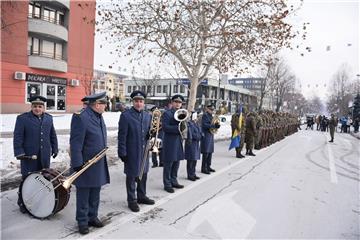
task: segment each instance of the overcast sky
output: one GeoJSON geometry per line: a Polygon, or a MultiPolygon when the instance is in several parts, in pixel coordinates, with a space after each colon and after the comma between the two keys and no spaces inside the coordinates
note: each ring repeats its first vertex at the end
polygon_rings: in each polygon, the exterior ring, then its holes
{"type": "MultiPolygon", "coordinates": [[[[306,52],[302,57],[300,51],[293,51],[287,50],[282,53],[291,68],[297,77],[303,93],[306,97],[310,97],[315,94],[325,99],[328,84],[334,74],[344,62],[350,66],[350,75],[352,79],[357,79],[356,74],[360,74],[359,65],[359,27],[359,0],[304,0],[303,6],[291,21],[300,26],[304,22],[309,22],[308,28],[307,39],[302,45],[311,47],[311,53],[306,52]]],[[[110,71],[119,71],[130,74],[132,66],[128,63],[129,59],[116,57],[108,52],[112,51],[115,52],[113,46],[107,44],[101,36],[96,36],[95,43],[95,68],[110,71]],[[112,64],[111,70],[107,67],[112,64]],[[116,60],[117,64],[113,64],[116,60]]]]}

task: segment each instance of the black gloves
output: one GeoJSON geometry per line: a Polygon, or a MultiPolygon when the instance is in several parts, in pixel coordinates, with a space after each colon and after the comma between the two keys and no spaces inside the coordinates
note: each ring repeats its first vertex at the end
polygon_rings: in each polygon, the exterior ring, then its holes
{"type": "Polygon", "coordinates": [[[120,156],[121,161],[125,163],[127,162],[128,158],[127,156],[120,156]]]}
{"type": "Polygon", "coordinates": [[[55,159],[57,157],[58,153],[56,152],[52,154],[52,157],[55,159]]]}
{"type": "Polygon", "coordinates": [[[76,173],[77,172],[82,169],[83,165],[77,167],[73,167],[73,169],[76,173]]]}
{"type": "Polygon", "coordinates": [[[17,156],[16,159],[21,160],[25,160],[29,158],[25,157],[25,155],[20,155],[22,156],[17,156]]]}

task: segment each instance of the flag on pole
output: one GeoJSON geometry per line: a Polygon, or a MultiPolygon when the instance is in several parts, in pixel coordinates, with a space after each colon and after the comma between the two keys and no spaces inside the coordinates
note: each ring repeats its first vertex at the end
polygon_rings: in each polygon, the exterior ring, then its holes
{"type": "MultiPolygon", "coordinates": [[[[231,150],[233,148],[239,147],[240,145],[241,140],[240,131],[237,130],[238,129],[235,129],[231,139],[231,144],[230,142],[229,150],[231,150]]],[[[240,127],[240,130],[241,130],[243,115],[242,110],[242,105],[240,105],[239,110],[240,114],[239,118],[239,122],[238,123],[240,127]]]]}

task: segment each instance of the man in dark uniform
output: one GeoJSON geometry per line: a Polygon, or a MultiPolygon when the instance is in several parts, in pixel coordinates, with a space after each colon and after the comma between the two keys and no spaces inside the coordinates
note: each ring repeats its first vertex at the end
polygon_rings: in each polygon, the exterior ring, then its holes
{"type": "MultiPolygon", "coordinates": [[[[17,117],[14,132],[13,146],[14,150],[14,154],[17,159],[22,161],[20,162],[22,178],[23,180],[29,173],[50,167],[50,155],[54,158],[58,155],[58,145],[56,133],[53,124],[53,117],[49,114],[45,113],[45,106],[46,98],[39,96],[34,96],[30,98],[31,106],[31,111],[22,114],[17,117]]],[[[18,199],[18,204],[22,213],[27,212],[20,197],[18,199]]]]}
{"type": "Polygon", "coordinates": [[[210,132],[211,129],[220,127],[220,124],[217,124],[213,125],[212,122],[213,117],[212,115],[215,108],[213,105],[208,105],[205,112],[202,117],[202,129],[203,135],[201,140],[201,144],[202,162],[201,172],[206,174],[210,174],[210,172],[215,172],[215,170],[211,168],[211,164],[212,154],[214,151],[214,137],[213,133],[210,132]]]}
{"type": "Polygon", "coordinates": [[[149,139],[150,133],[151,118],[150,114],[144,111],[144,101],[146,96],[143,92],[136,90],[130,96],[133,101],[133,107],[130,109],[123,112],[120,116],[118,132],[118,156],[125,163],[124,172],[126,175],[126,183],[128,207],[134,212],[138,212],[140,209],[138,203],[151,205],[156,202],[146,196],[146,187],[147,175],[149,168],[149,159],[144,157],[145,149],[149,139]],[[140,182],[136,182],[136,178],[139,177],[141,169],[141,164],[143,160],[145,161],[145,168],[140,182]],[[137,194],[134,194],[136,190],[137,194]]]}
{"type": "Polygon", "coordinates": [[[191,118],[191,119],[188,123],[188,135],[185,144],[185,158],[187,161],[187,175],[189,180],[194,181],[198,179],[200,178],[196,175],[196,164],[198,159],[199,161],[200,157],[200,146],[199,146],[202,135],[201,128],[198,123],[197,120],[197,113],[193,111],[191,118]]]}
{"type": "Polygon", "coordinates": [[[329,142],[333,142],[334,140],[334,135],[335,129],[337,125],[337,122],[335,118],[334,114],[331,114],[331,117],[329,121],[329,127],[331,139],[329,142]]]}
{"type": "MultiPolygon", "coordinates": [[[[162,167],[163,165],[162,148],[160,148],[158,153],[154,152],[152,152],[152,168],[158,167],[158,166],[162,167]],[[158,160],[158,155],[159,157],[159,163],[158,160]]],[[[160,122],[160,128],[158,132],[158,139],[162,140],[163,138],[163,134],[164,134],[160,122]]],[[[152,112],[157,109],[159,109],[155,106],[151,108],[151,112],[152,112]]]]}
{"type": "MultiPolygon", "coordinates": [[[[88,102],[88,106],[79,113],[74,114],[71,121],[70,142],[71,168],[75,171],[79,171],[86,162],[92,158],[107,146],[107,131],[102,114],[105,110],[106,104],[106,92],[95,94],[87,97],[88,102]]],[[[78,223],[80,233],[85,234],[89,233],[89,226],[99,227],[103,227],[103,223],[98,218],[98,211],[100,200],[100,191],[102,186],[110,182],[110,180],[106,156],[90,167],[73,182],[76,186],[76,219],[78,223]]]]}
{"type": "Polygon", "coordinates": [[[163,141],[163,159],[164,163],[163,170],[163,178],[164,190],[170,193],[174,193],[174,188],[183,188],[184,186],[179,184],[177,180],[177,175],[181,159],[182,161],[184,158],[183,140],[179,131],[179,121],[175,121],[174,115],[177,110],[181,108],[184,98],[182,95],[177,94],[172,97],[172,108],[166,111],[162,116],[162,127],[164,132],[163,141]]]}

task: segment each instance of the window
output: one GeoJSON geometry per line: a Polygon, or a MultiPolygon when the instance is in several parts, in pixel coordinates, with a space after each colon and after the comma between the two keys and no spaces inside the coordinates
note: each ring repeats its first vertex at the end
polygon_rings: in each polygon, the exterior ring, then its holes
{"type": "Polygon", "coordinates": [[[173,88],[173,93],[178,93],[178,85],[174,85],[173,88]]]}
{"type": "Polygon", "coordinates": [[[55,46],[55,59],[60,59],[61,61],[63,53],[62,47],[62,44],[58,43],[56,43],[55,46]]]}
{"type": "Polygon", "coordinates": [[[180,85],[180,93],[185,93],[185,86],[184,85],[180,85]]]}
{"type": "Polygon", "coordinates": [[[40,43],[39,39],[35,38],[33,38],[32,45],[32,54],[39,55],[40,51],[40,43]]]}
{"type": "Polygon", "coordinates": [[[151,92],[151,86],[149,84],[147,87],[147,94],[150,94],[151,92]]]}
{"type": "Polygon", "coordinates": [[[163,85],[163,93],[167,93],[168,90],[167,89],[168,86],[167,85],[163,85]]]}
{"type": "Polygon", "coordinates": [[[28,8],[29,13],[28,13],[31,18],[33,15],[33,6],[34,8],[33,3],[29,3],[28,8]]]}
{"type": "Polygon", "coordinates": [[[55,23],[55,11],[47,8],[44,8],[43,15],[44,13],[43,19],[46,21],[50,22],[55,23]]]}
{"type": "Polygon", "coordinates": [[[136,86],[133,86],[133,91],[137,90],[136,89],[136,86]]]}
{"type": "Polygon", "coordinates": [[[41,55],[42,55],[46,57],[53,57],[54,55],[54,43],[46,40],[42,40],[41,49],[41,55]]]}
{"type": "Polygon", "coordinates": [[[144,85],[142,86],[141,87],[141,91],[145,93],[146,91],[146,86],[144,85]]]}
{"type": "Polygon", "coordinates": [[[32,96],[41,95],[41,84],[39,83],[32,83],[28,82],[27,84],[27,88],[26,89],[27,91],[26,95],[27,97],[26,102],[29,103],[29,100],[32,96]]]}
{"type": "Polygon", "coordinates": [[[131,93],[131,86],[128,86],[128,93],[131,93]]]}
{"type": "Polygon", "coordinates": [[[157,88],[157,93],[161,93],[161,85],[158,85],[157,88]]]}
{"type": "Polygon", "coordinates": [[[62,25],[64,25],[64,18],[65,20],[64,15],[64,13],[59,11],[57,11],[56,14],[57,15],[56,19],[56,23],[62,25]]]}
{"type": "Polygon", "coordinates": [[[35,18],[40,18],[41,16],[41,9],[39,5],[35,4],[34,3],[33,14],[32,16],[35,18]]]}

